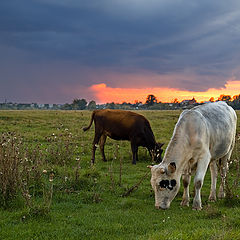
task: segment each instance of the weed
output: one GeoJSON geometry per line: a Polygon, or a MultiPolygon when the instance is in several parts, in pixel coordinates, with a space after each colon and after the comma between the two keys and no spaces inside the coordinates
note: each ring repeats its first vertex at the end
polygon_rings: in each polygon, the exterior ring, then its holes
{"type": "Polygon", "coordinates": [[[240,179],[240,167],[239,150],[240,152],[239,146],[240,134],[238,134],[236,138],[235,144],[235,148],[233,154],[234,160],[230,160],[229,165],[230,172],[229,170],[228,172],[225,181],[226,182],[225,187],[226,196],[224,200],[224,203],[228,206],[232,206],[239,205],[240,203],[239,192],[238,194],[240,179]]]}
{"type": "Polygon", "coordinates": [[[52,133],[52,135],[46,138],[47,145],[46,152],[48,162],[52,164],[56,164],[60,166],[63,166],[70,165],[73,159],[74,159],[75,151],[74,137],[72,133],[66,128],[63,132],[58,133],[52,133]]]}
{"type": "Polygon", "coordinates": [[[11,199],[15,198],[19,191],[22,184],[21,177],[23,171],[21,171],[21,163],[23,162],[23,158],[21,153],[20,148],[22,141],[23,140],[13,133],[5,133],[0,136],[0,187],[1,205],[6,208],[8,204],[11,199]]]}

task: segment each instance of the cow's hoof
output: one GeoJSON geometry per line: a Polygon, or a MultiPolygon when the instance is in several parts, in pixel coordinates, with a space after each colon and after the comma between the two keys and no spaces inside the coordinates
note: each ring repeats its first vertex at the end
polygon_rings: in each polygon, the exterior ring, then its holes
{"type": "Polygon", "coordinates": [[[224,199],[225,197],[225,193],[223,192],[219,192],[218,197],[220,199],[224,199]]]}
{"type": "Polygon", "coordinates": [[[208,200],[211,202],[216,202],[216,196],[210,196],[208,200]]]}
{"type": "Polygon", "coordinates": [[[192,210],[197,210],[198,211],[202,210],[202,207],[200,206],[194,206],[193,205],[192,210]]]}
{"type": "Polygon", "coordinates": [[[189,207],[189,201],[183,200],[182,201],[180,204],[181,206],[185,206],[189,207]]]}

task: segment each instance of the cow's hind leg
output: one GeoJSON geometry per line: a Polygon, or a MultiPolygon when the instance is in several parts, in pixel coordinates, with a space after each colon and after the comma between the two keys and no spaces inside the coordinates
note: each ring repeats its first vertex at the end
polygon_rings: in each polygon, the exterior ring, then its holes
{"type": "Polygon", "coordinates": [[[106,140],[107,136],[103,134],[100,139],[99,143],[100,149],[102,155],[102,159],[105,163],[106,161],[104,149],[104,147],[106,140]]]}
{"type": "Polygon", "coordinates": [[[209,152],[204,152],[206,153],[202,153],[197,162],[197,166],[195,178],[194,177],[195,195],[193,201],[193,209],[196,210],[200,210],[202,209],[201,196],[201,189],[203,185],[204,178],[209,164],[211,155],[210,154],[209,152]]]}
{"type": "Polygon", "coordinates": [[[92,159],[91,160],[92,166],[95,162],[95,153],[97,146],[98,143],[100,139],[101,135],[102,134],[96,133],[96,132],[95,130],[95,134],[92,146],[92,159]]]}
{"type": "Polygon", "coordinates": [[[225,187],[226,177],[228,169],[228,161],[229,161],[231,156],[232,150],[230,150],[228,154],[222,158],[220,160],[219,165],[220,171],[221,181],[218,194],[218,198],[222,199],[223,198],[225,197],[225,187]]]}
{"type": "Polygon", "coordinates": [[[235,143],[235,136],[234,134],[232,141],[231,147],[229,151],[224,157],[220,159],[219,164],[220,171],[221,181],[218,194],[218,198],[220,198],[220,199],[225,197],[225,186],[226,178],[228,170],[228,163],[230,159],[235,143]]]}
{"type": "Polygon", "coordinates": [[[216,161],[212,161],[209,166],[210,166],[211,178],[211,189],[209,197],[209,201],[213,201],[212,202],[216,201],[216,189],[217,179],[217,175],[218,171],[216,161]]]}
{"type": "Polygon", "coordinates": [[[183,184],[184,190],[182,198],[181,206],[189,206],[190,197],[189,192],[189,186],[191,179],[191,171],[188,167],[187,169],[185,169],[183,174],[182,177],[183,184]]]}

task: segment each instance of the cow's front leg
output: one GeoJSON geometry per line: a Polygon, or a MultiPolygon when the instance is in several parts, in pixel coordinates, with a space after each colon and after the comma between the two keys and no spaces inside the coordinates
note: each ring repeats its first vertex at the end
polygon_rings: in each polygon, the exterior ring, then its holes
{"type": "Polygon", "coordinates": [[[132,164],[136,164],[136,161],[138,161],[138,156],[137,151],[138,153],[138,147],[135,143],[131,142],[132,156],[132,164]]]}
{"type": "Polygon", "coordinates": [[[191,174],[190,169],[186,169],[183,174],[182,177],[183,184],[184,190],[182,198],[181,206],[189,206],[190,197],[189,192],[189,186],[191,179],[191,174]]]}
{"type": "Polygon", "coordinates": [[[209,197],[209,201],[213,201],[212,202],[216,201],[216,189],[217,179],[217,175],[218,171],[216,161],[212,161],[209,166],[210,166],[211,178],[211,189],[209,197]]]}
{"type": "Polygon", "coordinates": [[[203,154],[202,154],[199,158],[197,162],[197,168],[195,178],[194,177],[195,195],[193,201],[193,210],[200,210],[202,209],[201,196],[201,190],[206,172],[210,161],[210,153],[208,152],[203,154]]]}

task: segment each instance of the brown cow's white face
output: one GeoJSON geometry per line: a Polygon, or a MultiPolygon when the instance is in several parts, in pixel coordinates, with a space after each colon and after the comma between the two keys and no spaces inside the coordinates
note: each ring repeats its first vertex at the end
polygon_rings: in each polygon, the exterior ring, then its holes
{"type": "Polygon", "coordinates": [[[174,162],[173,162],[168,165],[169,166],[164,166],[164,164],[157,165],[153,166],[150,167],[152,175],[151,180],[151,184],[153,189],[155,193],[155,206],[158,210],[159,208],[163,209],[166,209],[170,207],[171,202],[177,194],[180,186],[180,179],[175,177],[176,166],[174,162]]]}

